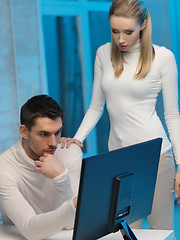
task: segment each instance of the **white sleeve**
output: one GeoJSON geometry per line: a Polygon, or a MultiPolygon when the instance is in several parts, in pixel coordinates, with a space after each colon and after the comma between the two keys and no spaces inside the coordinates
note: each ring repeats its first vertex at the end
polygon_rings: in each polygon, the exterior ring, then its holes
{"type": "Polygon", "coordinates": [[[172,144],[176,162],[178,164],[180,164],[180,118],[179,114],[178,97],[178,83],[177,68],[175,60],[173,53],[169,50],[165,49],[167,50],[162,54],[162,64],[160,69],[161,73],[162,83],[162,89],[164,105],[165,115],[165,119],[172,144]]]}
{"type": "MultiPolygon", "coordinates": [[[[48,237],[54,234],[60,230],[64,227],[73,224],[75,216],[75,209],[71,199],[65,202],[59,207],[55,210],[39,214],[36,214],[34,210],[28,202],[23,196],[20,191],[16,183],[13,178],[9,175],[5,174],[1,170],[0,177],[0,203],[3,210],[6,214],[17,227],[19,230],[27,239],[31,240],[43,239],[48,237]]],[[[66,180],[70,176],[68,174],[64,174],[61,179],[61,182],[59,178],[59,184],[63,187],[66,180]]]]}
{"type": "Polygon", "coordinates": [[[69,176],[69,172],[67,168],[65,168],[65,170],[62,174],[58,176],[53,179],[52,180],[54,185],[55,195],[55,200],[54,207],[55,209],[62,205],[65,201],[69,201],[68,200],[73,198],[72,187],[71,189],[71,184],[69,176]]]}
{"type": "Polygon", "coordinates": [[[78,194],[79,184],[81,168],[82,160],[82,152],[80,148],[75,144],[71,144],[69,148],[61,148],[61,144],[59,144],[55,153],[55,157],[68,169],[70,177],[71,185],[72,190],[74,195],[77,196],[78,194]]]}
{"type": "Polygon", "coordinates": [[[103,112],[103,109],[105,100],[103,92],[101,85],[102,71],[102,69],[100,61],[100,50],[98,49],[96,56],[94,70],[94,80],[92,97],[90,105],[88,110],[85,115],[81,124],[77,132],[74,137],[74,138],[79,140],[82,142],[84,141],[87,136],[96,124],[100,118],[103,112]]]}

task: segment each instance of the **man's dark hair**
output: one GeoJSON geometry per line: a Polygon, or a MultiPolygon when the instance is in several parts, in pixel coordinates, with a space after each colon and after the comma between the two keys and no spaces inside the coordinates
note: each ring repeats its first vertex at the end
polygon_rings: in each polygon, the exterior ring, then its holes
{"type": "Polygon", "coordinates": [[[30,130],[31,128],[35,123],[35,119],[39,118],[40,117],[47,117],[53,120],[54,120],[60,117],[62,120],[63,122],[64,116],[64,112],[55,100],[47,95],[38,95],[31,98],[21,107],[20,120],[21,124],[24,125],[30,130]]]}

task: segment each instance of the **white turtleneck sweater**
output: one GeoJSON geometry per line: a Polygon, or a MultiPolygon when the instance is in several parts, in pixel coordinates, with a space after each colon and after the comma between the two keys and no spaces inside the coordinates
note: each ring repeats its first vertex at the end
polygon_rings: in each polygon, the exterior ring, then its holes
{"type": "Polygon", "coordinates": [[[58,147],[55,153],[55,157],[66,167],[65,171],[60,175],[53,179],[50,179],[39,173],[34,170],[35,166],[34,161],[27,156],[22,146],[22,142],[21,140],[12,147],[0,155],[0,210],[2,214],[4,224],[15,224],[20,231],[27,239],[31,239],[33,240],[46,238],[54,234],[63,228],[73,226],[75,214],[75,209],[72,200],[73,196],[77,195],[78,191],[82,156],[82,152],[78,146],[74,144],[71,145],[69,149],[58,147]]]}
{"type": "Polygon", "coordinates": [[[107,108],[110,119],[110,132],[108,145],[110,150],[112,150],[160,137],[163,139],[162,148],[162,154],[169,150],[171,146],[161,122],[156,112],[155,107],[158,94],[162,89],[165,113],[165,118],[173,148],[177,164],[180,164],[180,120],[178,106],[178,96],[177,73],[177,69],[174,57],[171,51],[165,48],[154,45],[155,53],[155,57],[153,61],[152,66],[148,74],[143,79],[136,79],[134,78],[140,53],[140,43],[139,41],[128,51],[123,53],[124,58],[125,60],[123,73],[118,78],[114,77],[114,70],[112,66],[110,54],[111,44],[108,43],[100,47],[97,51],[95,63],[94,81],[92,97],[90,106],[74,138],[75,138],[83,142],[84,140],[100,118],[103,111],[104,104],[106,99],[107,108]]]}

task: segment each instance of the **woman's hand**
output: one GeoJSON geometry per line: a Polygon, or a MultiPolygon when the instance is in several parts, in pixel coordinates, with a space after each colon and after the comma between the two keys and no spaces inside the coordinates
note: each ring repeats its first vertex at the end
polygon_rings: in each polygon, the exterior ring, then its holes
{"type": "Polygon", "coordinates": [[[73,204],[76,209],[77,207],[77,203],[78,197],[77,196],[73,198],[73,204]]]}
{"type": "Polygon", "coordinates": [[[67,138],[63,137],[59,139],[61,140],[58,142],[63,144],[61,144],[61,148],[64,148],[66,145],[66,149],[67,148],[73,143],[77,145],[81,148],[83,147],[83,144],[77,139],[71,138],[67,138]]]}
{"type": "Polygon", "coordinates": [[[177,172],[175,178],[175,196],[177,199],[177,204],[179,204],[180,202],[179,190],[180,184],[180,164],[178,164],[177,167],[177,172]]]}

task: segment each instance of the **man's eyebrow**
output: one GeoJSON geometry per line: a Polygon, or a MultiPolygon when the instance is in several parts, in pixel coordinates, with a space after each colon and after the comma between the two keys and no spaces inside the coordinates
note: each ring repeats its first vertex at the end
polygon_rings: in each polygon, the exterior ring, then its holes
{"type": "MultiPolygon", "coordinates": [[[[39,130],[39,133],[51,133],[51,132],[44,130],[39,130]]],[[[63,126],[56,131],[57,132],[58,132],[62,130],[63,128],[63,126]]]]}
{"type": "Polygon", "coordinates": [[[44,130],[40,130],[39,133],[51,133],[49,132],[44,130]]]}
{"type": "Polygon", "coordinates": [[[61,131],[64,127],[63,126],[57,131],[61,131]]]}

